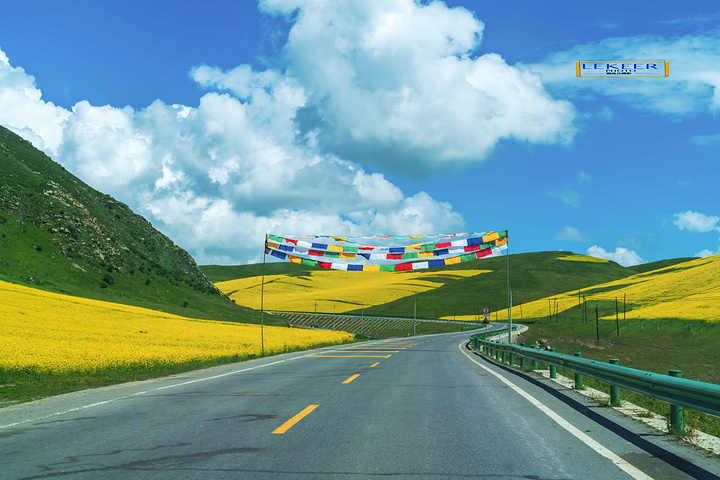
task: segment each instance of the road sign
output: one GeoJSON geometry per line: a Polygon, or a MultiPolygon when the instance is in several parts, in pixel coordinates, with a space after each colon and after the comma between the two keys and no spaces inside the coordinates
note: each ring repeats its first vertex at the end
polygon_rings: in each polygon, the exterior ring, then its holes
{"type": "Polygon", "coordinates": [[[483,310],[483,315],[487,317],[489,314],[489,308],[487,307],[486,306],[483,310]]]}

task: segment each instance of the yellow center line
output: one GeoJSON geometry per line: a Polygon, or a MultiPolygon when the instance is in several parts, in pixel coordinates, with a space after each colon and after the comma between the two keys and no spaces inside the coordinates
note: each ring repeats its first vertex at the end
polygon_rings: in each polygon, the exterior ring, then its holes
{"type": "Polygon", "coordinates": [[[358,377],[360,376],[360,374],[356,374],[354,375],[353,375],[346,380],[341,383],[345,384],[348,384],[358,377]]]}
{"type": "Polygon", "coordinates": [[[310,405],[286,422],[281,426],[271,433],[275,434],[283,434],[302,419],[320,405],[310,405]]]}
{"type": "Polygon", "coordinates": [[[378,365],[380,362],[378,362],[374,363],[374,364],[369,367],[372,368],[378,365]]]}
{"type": "Polygon", "coordinates": [[[338,353],[342,352],[363,353],[399,353],[399,350],[378,350],[370,349],[368,350],[333,350],[330,352],[338,353]]]}
{"type": "Polygon", "coordinates": [[[392,355],[307,355],[307,357],[320,358],[388,358],[392,355]]]}

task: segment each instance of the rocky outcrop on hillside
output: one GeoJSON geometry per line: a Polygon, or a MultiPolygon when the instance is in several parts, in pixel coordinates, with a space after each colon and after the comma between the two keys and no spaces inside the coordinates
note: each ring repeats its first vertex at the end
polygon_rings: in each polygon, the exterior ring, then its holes
{"type": "Polygon", "coordinates": [[[64,279],[67,268],[86,273],[88,278],[97,278],[98,288],[106,288],[114,284],[118,276],[144,275],[147,283],[160,278],[172,285],[189,287],[200,293],[216,293],[216,290],[199,269],[193,258],[126,205],[91,188],[34,147],[30,143],[0,126],[0,276],[22,283],[35,283],[39,278],[28,276],[34,271],[39,275],[64,279]],[[39,258],[34,252],[44,252],[39,258]]]}

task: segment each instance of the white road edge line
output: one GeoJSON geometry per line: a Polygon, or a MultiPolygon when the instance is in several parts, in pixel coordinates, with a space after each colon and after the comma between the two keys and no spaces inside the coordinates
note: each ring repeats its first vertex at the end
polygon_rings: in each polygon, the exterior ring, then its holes
{"type": "Polygon", "coordinates": [[[66,410],[49,414],[44,416],[37,417],[6,425],[0,425],[0,430],[7,428],[14,427],[22,424],[31,423],[38,421],[98,406],[121,400],[123,400],[142,395],[176,387],[215,379],[223,377],[242,373],[257,369],[279,364],[285,362],[303,358],[311,354],[307,354],[296,357],[277,361],[270,363],[216,375],[209,377],[187,381],[175,384],[164,386],[153,389],[111,399],[66,410]]]}
{"type": "Polygon", "coordinates": [[[497,378],[523,397],[558,424],[581,441],[611,461],[633,478],[639,480],[654,480],[652,478],[623,459],[575,427],[539,401],[506,378],[483,365],[462,349],[467,342],[465,339],[459,346],[460,351],[476,364],[497,378]]]}

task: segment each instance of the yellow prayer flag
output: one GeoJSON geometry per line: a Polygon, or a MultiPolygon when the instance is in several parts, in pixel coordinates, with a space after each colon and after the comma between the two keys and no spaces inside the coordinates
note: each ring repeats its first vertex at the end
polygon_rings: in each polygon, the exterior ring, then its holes
{"type": "Polygon", "coordinates": [[[415,245],[406,246],[406,251],[417,250],[419,250],[422,246],[422,244],[413,244],[415,245]]]}
{"type": "Polygon", "coordinates": [[[353,260],[356,258],[356,254],[355,253],[347,252],[341,252],[339,256],[340,259],[344,259],[353,260]]]}
{"type": "Polygon", "coordinates": [[[491,233],[490,233],[482,238],[483,243],[488,243],[493,241],[499,238],[499,234],[495,232],[491,233]]]}
{"type": "Polygon", "coordinates": [[[507,235],[506,237],[500,238],[495,241],[496,246],[498,246],[506,244],[508,240],[508,239],[507,235]]]}
{"type": "Polygon", "coordinates": [[[341,246],[328,244],[327,249],[333,251],[337,251],[341,252],[343,251],[343,247],[341,246]]]}
{"type": "Polygon", "coordinates": [[[301,263],[301,258],[299,257],[293,256],[288,254],[287,256],[288,260],[294,263],[301,263]]]}
{"type": "Polygon", "coordinates": [[[267,242],[267,247],[271,249],[278,249],[280,244],[276,243],[267,242]]]}
{"type": "Polygon", "coordinates": [[[380,271],[380,266],[378,265],[366,265],[363,267],[363,271],[380,271]]]}
{"type": "Polygon", "coordinates": [[[445,265],[450,265],[454,264],[461,263],[461,260],[459,256],[458,257],[454,257],[445,259],[445,265]]]}
{"type": "Polygon", "coordinates": [[[429,257],[434,257],[434,252],[432,251],[421,252],[423,251],[419,252],[418,253],[418,258],[429,257]]]}

